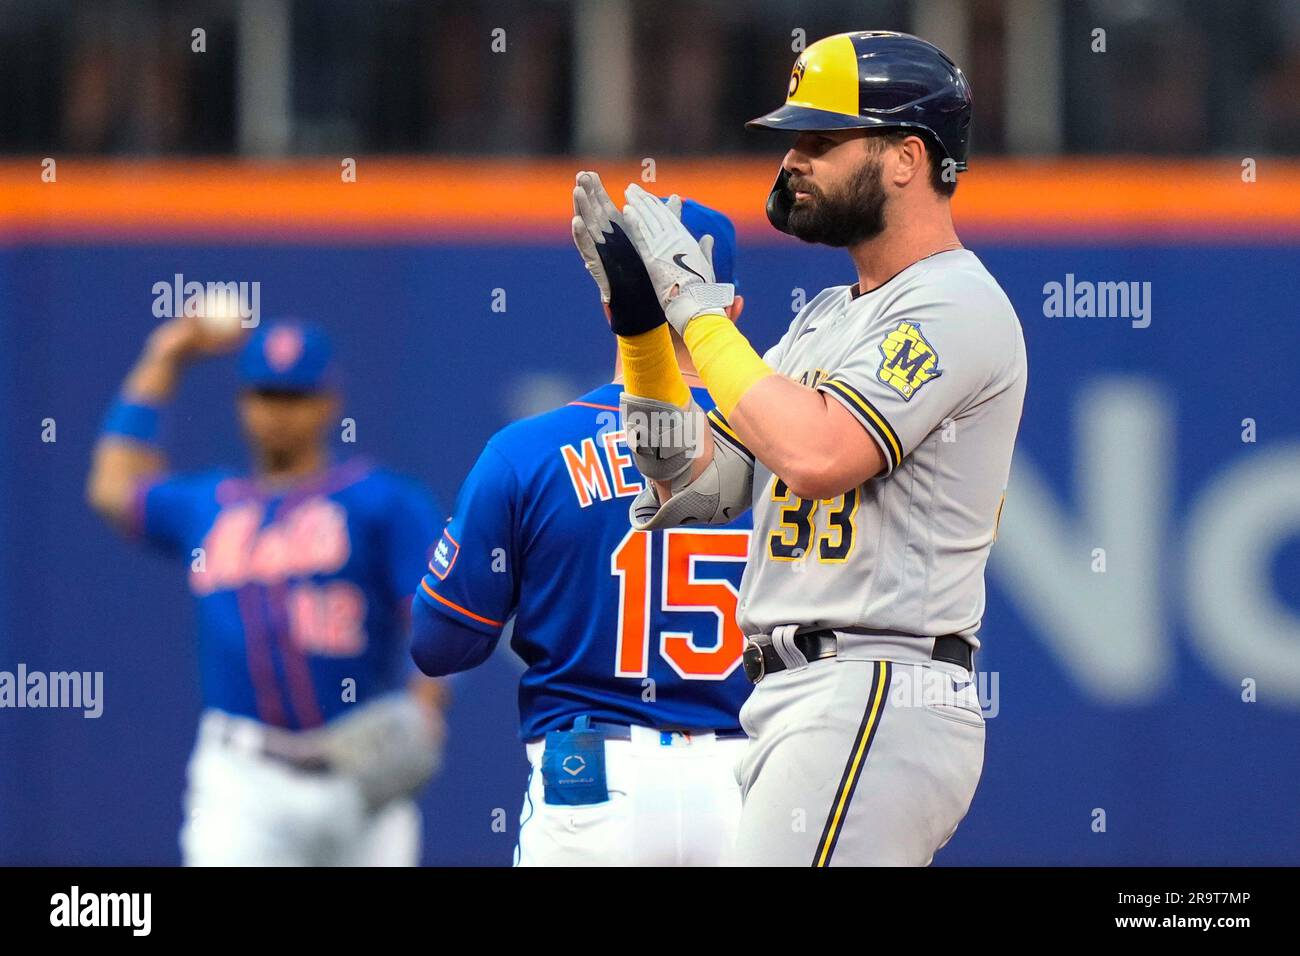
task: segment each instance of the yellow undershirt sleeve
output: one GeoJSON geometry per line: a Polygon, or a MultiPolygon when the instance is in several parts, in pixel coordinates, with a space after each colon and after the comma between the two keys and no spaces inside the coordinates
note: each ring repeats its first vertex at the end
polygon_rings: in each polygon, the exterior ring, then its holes
{"type": "Polygon", "coordinates": [[[664,323],[652,330],[635,336],[618,336],[618,344],[623,370],[625,391],[634,395],[668,403],[684,408],[691,403],[691,394],[680,371],[668,324],[664,323]]]}
{"type": "Polygon", "coordinates": [[[700,377],[723,415],[730,416],[742,397],[756,382],[776,372],[756,352],[727,316],[707,313],[694,318],[687,326],[684,339],[700,377]]]}

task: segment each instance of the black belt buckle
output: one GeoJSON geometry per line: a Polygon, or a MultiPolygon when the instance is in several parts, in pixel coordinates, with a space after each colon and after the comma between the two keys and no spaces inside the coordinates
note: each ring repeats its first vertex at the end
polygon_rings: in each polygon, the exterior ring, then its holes
{"type": "Polygon", "coordinates": [[[753,638],[746,638],[742,659],[742,663],[745,674],[752,684],[758,684],[766,674],[765,660],[762,646],[753,638]]]}

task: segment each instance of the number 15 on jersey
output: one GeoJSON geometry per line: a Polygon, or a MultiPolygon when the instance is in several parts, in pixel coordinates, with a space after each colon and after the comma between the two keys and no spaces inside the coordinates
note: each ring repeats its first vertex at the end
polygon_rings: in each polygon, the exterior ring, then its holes
{"type": "Polygon", "coordinates": [[[657,651],[683,679],[724,680],[737,668],[743,652],[744,638],[736,621],[738,590],[726,577],[709,577],[699,564],[717,562],[745,562],[748,552],[749,532],[733,530],[671,529],[664,532],[659,575],[653,574],[653,541],[651,532],[630,530],[611,555],[611,573],[619,579],[620,593],[615,674],[619,677],[647,677],[652,636],[657,637],[657,651]],[[710,611],[717,618],[711,634],[662,627],[652,635],[653,620],[671,620],[675,613],[710,611]],[[659,595],[653,594],[653,578],[659,582],[659,595]],[[652,613],[652,601],[657,601],[659,614],[652,613]]]}

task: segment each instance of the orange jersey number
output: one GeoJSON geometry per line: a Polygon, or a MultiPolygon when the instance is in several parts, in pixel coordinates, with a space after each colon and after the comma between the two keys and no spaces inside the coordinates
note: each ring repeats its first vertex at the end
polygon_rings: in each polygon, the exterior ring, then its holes
{"type": "MultiPolygon", "coordinates": [[[[662,593],[659,598],[661,611],[711,611],[718,618],[712,642],[697,641],[694,632],[663,629],[658,633],[659,653],[683,679],[721,680],[729,676],[739,663],[745,641],[736,620],[738,592],[729,580],[700,578],[696,570],[696,560],[721,561],[745,561],[750,537],[747,531],[670,529],[664,533],[662,593]]],[[[650,532],[630,530],[611,556],[611,573],[620,579],[620,597],[616,656],[616,677],[647,677],[650,648],[652,539],[650,532]]]]}

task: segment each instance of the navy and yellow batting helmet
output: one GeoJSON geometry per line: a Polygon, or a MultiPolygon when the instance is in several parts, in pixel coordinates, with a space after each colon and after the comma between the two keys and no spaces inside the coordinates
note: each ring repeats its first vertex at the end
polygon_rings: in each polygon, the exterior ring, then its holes
{"type": "MultiPolygon", "coordinates": [[[[953,163],[956,171],[966,170],[973,95],[964,74],[946,54],[931,43],[909,34],[883,31],[862,31],[835,35],[813,43],[799,57],[791,73],[785,105],[746,124],[747,128],[802,131],[820,131],[862,129],[910,129],[928,133],[933,144],[953,163]]],[[[787,175],[782,171],[769,199],[768,214],[773,225],[785,232],[789,198],[783,186],[787,175]]]]}

